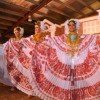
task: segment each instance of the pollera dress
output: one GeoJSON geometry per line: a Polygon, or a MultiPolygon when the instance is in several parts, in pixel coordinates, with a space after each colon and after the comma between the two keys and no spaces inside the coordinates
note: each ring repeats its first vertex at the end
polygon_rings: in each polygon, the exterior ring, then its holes
{"type": "Polygon", "coordinates": [[[100,98],[100,77],[99,79],[100,73],[100,41],[100,36],[98,35],[81,35],[81,41],[79,45],[78,46],[78,51],[72,57],[69,51],[71,51],[70,45],[66,42],[66,35],[64,34],[65,35],[56,36],[52,38],[50,37],[46,38],[43,42],[38,43],[31,41],[32,37],[28,37],[28,38],[22,40],[21,44],[17,47],[13,42],[13,45],[8,44],[9,50],[6,49],[7,62],[9,66],[8,67],[9,74],[11,78],[11,80],[16,87],[27,94],[39,96],[41,99],[48,100],[99,100],[100,98]],[[13,50],[10,47],[15,46],[13,50]],[[18,48],[21,46],[20,50],[18,48]],[[12,52],[14,53],[9,53],[12,52]]]}

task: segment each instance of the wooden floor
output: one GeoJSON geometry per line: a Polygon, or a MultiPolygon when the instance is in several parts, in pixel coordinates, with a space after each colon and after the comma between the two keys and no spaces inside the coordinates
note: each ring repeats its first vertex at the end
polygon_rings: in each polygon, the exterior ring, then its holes
{"type": "Polygon", "coordinates": [[[16,89],[13,91],[11,91],[11,87],[6,86],[0,83],[0,100],[42,100],[37,97],[31,97],[33,96],[29,97],[27,97],[29,96],[16,89]]]}

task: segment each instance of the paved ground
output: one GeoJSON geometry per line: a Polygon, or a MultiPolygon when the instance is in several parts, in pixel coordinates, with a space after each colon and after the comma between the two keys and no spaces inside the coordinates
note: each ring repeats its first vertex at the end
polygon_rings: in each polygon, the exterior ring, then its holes
{"type": "Polygon", "coordinates": [[[0,100],[42,100],[37,97],[31,97],[33,96],[29,97],[27,97],[29,96],[16,89],[13,91],[11,91],[11,87],[6,86],[0,83],[0,100]]]}

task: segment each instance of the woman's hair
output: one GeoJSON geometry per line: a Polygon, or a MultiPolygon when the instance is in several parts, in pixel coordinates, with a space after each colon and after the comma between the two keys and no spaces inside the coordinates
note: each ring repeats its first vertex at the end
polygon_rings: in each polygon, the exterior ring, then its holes
{"type": "Polygon", "coordinates": [[[21,31],[21,29],[22,28],[18,27],[13,28],[17,30],[17,31],[21,31]]]}
{"type": "Polygon", "coordinates": [[[71,22],[72,22],[76,25],[76,29],[79,29],[80,25],[80,23],[78,19],[71,19],[67,21],[67,25],[68,24],[71,22]]]}
{"type": "Polygon", "coordinates": [[[36,21],[35,24],[36,26],[37,24],[40,28],[40,21],[36,21]]]}
{"type": "Polygon", "coordinates": [[[74,20],[69,20],[68,24],[69,26],[70,22],[73,22],[76,26],[76,21],[74,20]]]}
{"type": "Polygon", "coordinates": [[[18,26],[13,29],[15,29],[20,32],[21,38],[23,36],[24,32],[24,28],[18,26]]]}

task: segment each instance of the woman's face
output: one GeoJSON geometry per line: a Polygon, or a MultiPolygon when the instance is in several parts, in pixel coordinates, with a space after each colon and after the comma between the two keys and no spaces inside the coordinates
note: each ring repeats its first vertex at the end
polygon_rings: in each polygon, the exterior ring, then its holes
{"type": "Polygon", "coordinates": [[[16,29],[14,29],[15,38],[16,37],[20,37],[20,31],[19,31],[16,29]]]}
{"type": "Polygon", "coordinates": [[[40,33],[40,29],[39,25],[35,25],[35,33],[40,33]]]}
{"type": "Polygon", "coordinates": [[[70,32],[75,32],[76,30],[76,24],[74,22],[70,22],[69,21],[68,26],[70,32]]]}

